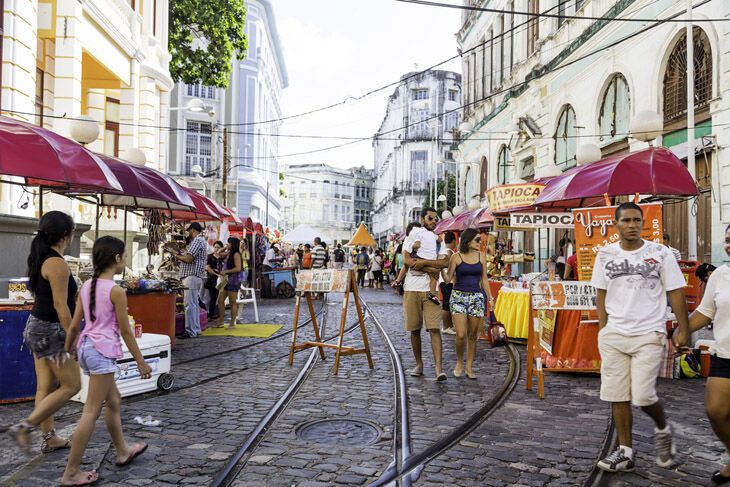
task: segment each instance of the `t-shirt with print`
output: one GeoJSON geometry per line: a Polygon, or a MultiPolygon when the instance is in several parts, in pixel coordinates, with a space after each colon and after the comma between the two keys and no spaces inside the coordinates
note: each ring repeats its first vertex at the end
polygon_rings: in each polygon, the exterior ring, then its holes
{"type": "Polygon", "coordinates": [[[636,336],[654,332],[666,333],[666,292],[686,287],[686,282],[676,260],[669,249],[663,245],[643,240],[643,247],[633,251],[622,250],[619,243],[611,244],[600,249],[595,262],[591,284],[598,289],[606,290],[605,306],[608,316],[607,327],[625,336],[636,336]]]}
{"type": "Polygon", "coordinates": [[[715,270],[707,281],[702,301],[697,310],[703,315],[713,320],[713,332],[716,344],[715,347],[715,352],[720,358],[730,359],[730,265],[726,264],[715,270]]]}

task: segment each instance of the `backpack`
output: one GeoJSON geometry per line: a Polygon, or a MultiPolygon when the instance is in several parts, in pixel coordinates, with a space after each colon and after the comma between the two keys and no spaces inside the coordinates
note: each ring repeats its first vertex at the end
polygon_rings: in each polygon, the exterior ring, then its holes
{"type": "Polygon", "coordinates": [[[338,248],[334,250],[334,261],[337,262],[344,262],[345,260],[345,255],[343,250],[338,248]]]}
{"type": "Polygon", "coordinates": [[[302,268],[305,269],[311,269],[312,267],[313,262],[312,253],[310,252],[308,253],[304,253],[302,260],[302,268]]]}
{"type": "Polygon", "coordinates": [[[364,253],[362,253],[358,255],[357,260],[357,264],[360,266],[364,267],[368,265],[369,259],[368,255],[364,253]]]}

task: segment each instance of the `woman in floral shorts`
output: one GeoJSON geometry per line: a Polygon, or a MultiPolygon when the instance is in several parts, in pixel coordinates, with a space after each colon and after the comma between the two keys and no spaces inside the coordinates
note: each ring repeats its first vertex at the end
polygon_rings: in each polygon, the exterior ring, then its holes
{"type": "MultiPolygon", "coordinates": [[[[454,287],[450,299],[450,309],[456,333],[456,345],[457,363],[453,372],[455,377],[460,377],[464,371],[464,346],[466,341],[466,376],[471,379],[477,379],[473,369],[478,331],[483,324],[486,310],[485,293],[489,293],[486,261],[480,250],[480,236],[476,229],[469,228],[462,233],[459,245],[459,252],[451,256],[445,282],[454,282],[454,287]]],[[[490,305],[493,301],[490,295],[489,299],[490,305]]]]}

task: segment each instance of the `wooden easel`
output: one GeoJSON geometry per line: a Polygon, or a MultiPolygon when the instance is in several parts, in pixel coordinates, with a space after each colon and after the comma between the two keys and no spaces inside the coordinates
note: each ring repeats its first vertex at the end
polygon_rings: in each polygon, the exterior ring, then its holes
{"type": "Polygon", "coordinates": [[[318,347],[321,358],[325,360],[324,348],[334,348],[336,352],[333,373],[337,376],[339,368],[340,357],[344,355],[350,355],[365,354],[370,368],[374,367],[369,347],[362,309],[359,300],[358,290],[353,270],[348,270],[347,288],[344,292],[344,296],[337,344],[330,344],[322,341],[312,301],[311,291],[301,291],[297,294],[294,315],[291,346],[288,365],[292,366],[295,351],[318,347]],[[343,346],[343,341],[346,324],[347,310],[351,292],[354,297],[364,348],[356,348],[349,346],[343,346]],[[297,344],[296,339],[302,294],[306,297],[315,337],[315,341],[309,341],[297,344]]]}

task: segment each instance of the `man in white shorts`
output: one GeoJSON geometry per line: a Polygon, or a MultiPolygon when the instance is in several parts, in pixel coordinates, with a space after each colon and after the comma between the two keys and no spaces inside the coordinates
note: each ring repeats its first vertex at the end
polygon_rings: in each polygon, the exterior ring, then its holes
{"type": "Polygon", "coordinates": [[[619,447],[612,453],[598,462],[597,466],[607,472],[631,471],[634,467],[634,456],[632,446],[632,403],[650,416],[655,424],[656,464],[666,468],[673,464],[676,448],[673,440],[671,425],[667,423],[664,409],[656,393],[657,376],[663,358],[666,339],[666,307],[667,297],[680,326],[673,337],[676,347],[685,346],[689,337],[689,325],[686,301],[683,288],[687,285],[672,252],[664,245],[643,240],[641,236],[643,225],[643,211],[634,203],[623,203],[616,209],[615,218],[621,241],[599,249],[596,260],[591,283],[597,290],[597,305],[599,320],[598,344],[601,357],[601,399],[612,403],[612,413],[619,439],[619,447]]]}

